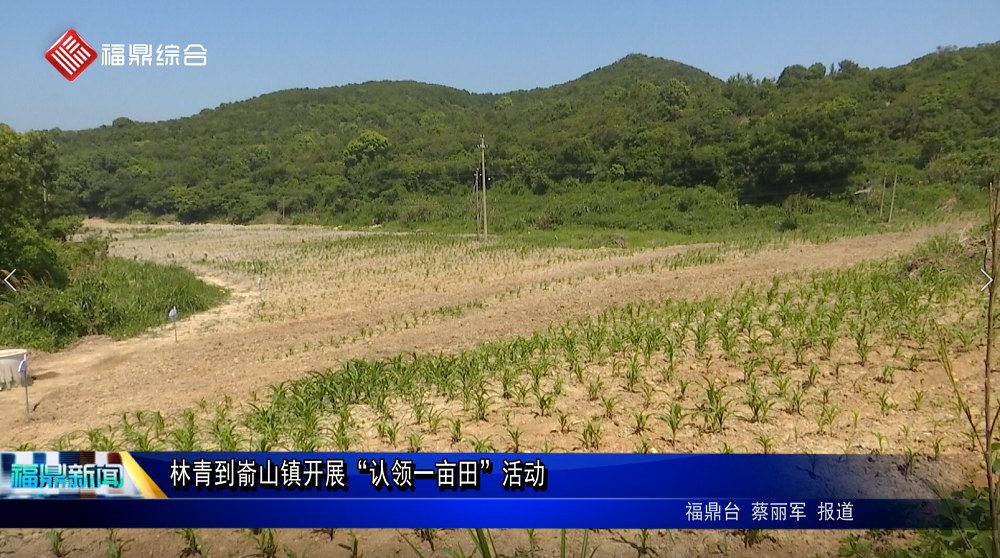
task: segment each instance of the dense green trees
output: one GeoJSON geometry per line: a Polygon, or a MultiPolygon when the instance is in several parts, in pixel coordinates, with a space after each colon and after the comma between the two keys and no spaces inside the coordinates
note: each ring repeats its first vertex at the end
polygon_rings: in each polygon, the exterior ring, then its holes
{"type": "Polygon", "coordinates": [[[871,145],[872,135],[850,124],[858,109],[858,102],[848,97],[839,97],[823,103],[786,108],[764,117],[751,132],[748,143],[742,154],[743,174],[747,181],[741,190],[745,200],[752,203],[779,202],[794,193],[821,195],[843,191],[851,174],[861,169],[871,145]]]}
{"type": "Polygon", "coordinates": [[[28,276],[63,286],[68,278],[66,269],[58,255],[55,242],[74,230],[77,220],[65,217],[67,196],[54,185],[57,169],[54,143],[46,135],[39,133],[18,134],[5,125],[0,124],[0,269],[19,270],[19,277],[28,276]],[[49,190],[52,195],[53,203],[47,203],[49,190]]]}
{"type": "MultiPolygon", "coordinates": [[[[200,281],[188,270],[176,267],[108,257],[108,240],[93,235],[79,242],[67,242],[65,237],[79,229],[80,221],[67,185],[72,184],[78,193],[91,192],[90,169],[78,164],[63,172],[58,168],[55,145],[47,135],[37,133],[19,134],[0,124],[0,269],[13,271],[17,292],[0,287],[0,346],[16,346],[55,351],[86,334],[109,334],[119,337],[133,335],[165,321],[166,310],[175,304],[186,313],[205,309],[224,300],[225,291],[200,281]]],[[[83,198],[82,203],[94,202],[98,208],[117,203],[126,211],[139,199],[155,192],[148,181],[139,188],[118,179],[148,177],[140,160],[118,153],[93,159],[116,178],[116,182],[105,188],[103,197],[83,198]]]]}
{"type": "Polygon", "coordinates": [[[1000,43],[967,49],[943,49],[898,68],[865,69],[853,61],[788,66],[776,81],[737,74],[724,82],[684,64],[634,54],[561,86],[496,95],[476,95],[446,87],[407,82],[375,82],[335,88],[288,90],[218,107],[189,118],[152,124],[121,119],[93,131],[49,133],[61,147],[59,186],[75,196],[83,212],[121,218],[136,210],[150,215],[175,214],[184,221],[219,219],[242,224],[272,213],[300,219],[364,223],[398,219],[409,203],[431,196],[458,196],[470,192],[478,162],[478,134],[487,134],[491,188],[542,196],[557,184],[611,184],[618,180],[642,181],[652,186],[708,187],[739,196],[747,204],[780,204],[789,194],[833,195],[881,170],[903,168],[917,180],[982,184],[993,161],[989,138],[1000,136],[1000,43]]]}

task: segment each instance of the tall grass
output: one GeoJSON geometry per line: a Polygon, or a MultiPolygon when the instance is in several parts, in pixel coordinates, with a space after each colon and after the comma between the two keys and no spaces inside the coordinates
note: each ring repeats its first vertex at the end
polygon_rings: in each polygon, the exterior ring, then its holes
{"type": "Polygon", "coordinates": [[[119,339],[130,337],[167,322],[169,308],[176,306],[181,317],[206,310],[222,302],[228,296],[224,289],[202,282],[190,271],[177,265],[165,265],[108,257],[73,277],[69,286],[62,290],[40,284],[28,286],[0,300],[0,345],[9,345],[51,351],[64,347],[83,335],[104,334],[119,339]]]}

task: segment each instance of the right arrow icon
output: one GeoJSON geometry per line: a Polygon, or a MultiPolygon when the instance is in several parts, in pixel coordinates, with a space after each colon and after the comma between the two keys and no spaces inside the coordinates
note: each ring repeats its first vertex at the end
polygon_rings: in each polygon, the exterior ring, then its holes
{"type": "Polygon", "coordinates": [[[988,281],[980,290],[981,292],[985,290],[993,282],[993,278],[983,269],[980,270],[983,274],[988,280],[988,281]]]}

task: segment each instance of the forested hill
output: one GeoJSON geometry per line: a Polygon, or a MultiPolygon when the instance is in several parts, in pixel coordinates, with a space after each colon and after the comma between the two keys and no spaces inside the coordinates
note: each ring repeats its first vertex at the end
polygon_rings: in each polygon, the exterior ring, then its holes
{"type": "Polygon", "coordinates": [[[186,221],[218,219],[241,223],[276,214],[330,222],[363,223],[403,220],[409,223],[456,220],[469,208],[446,201],[470,193],[479,159],[479,135],[486,135],[489,186],[504,196],[545,196],[554,190],[599,193],[602,188],[686,188],[702,185],[748,204],[781,204],[789,195],[836,196],[874,176],[898,172],[907,180],[953,184],[985,184],[1000,145],[1000,43],[962,49],[944,48],[901,67],[869,69],[848,60],[835,64],[789,65],[775,81],[741,74],[723,81],[682,63],[635,54],[562,85],[504,94],[474,94],[448,87],[410,82],[375,82],[331,88],[286,90],[206,110],[192,117],[145,124],[120,118],[111,125],[79,132],[51,131],[59,146],[60,173],[54,188],[78,201],[88,214],[122,217],[136,211],[152,215],[173,214],[186,221]]]}

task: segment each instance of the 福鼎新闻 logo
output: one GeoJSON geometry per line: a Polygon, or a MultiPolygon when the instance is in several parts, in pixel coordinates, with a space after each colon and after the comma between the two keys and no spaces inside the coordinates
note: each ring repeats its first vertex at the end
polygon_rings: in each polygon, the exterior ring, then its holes
{"type": "Polygon", "coordinates": [[[71,82],[77,79],[97,58],[97,53],[75,30],[70,29],[52,45],[49,50],[45,52],[45,57],[61,75],[71,82]]]}

